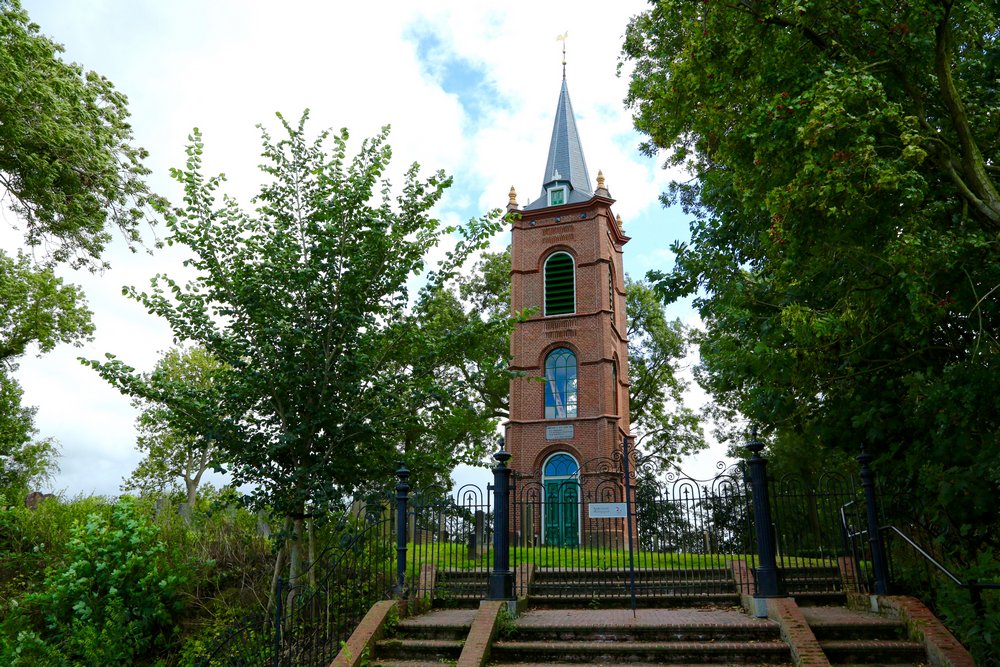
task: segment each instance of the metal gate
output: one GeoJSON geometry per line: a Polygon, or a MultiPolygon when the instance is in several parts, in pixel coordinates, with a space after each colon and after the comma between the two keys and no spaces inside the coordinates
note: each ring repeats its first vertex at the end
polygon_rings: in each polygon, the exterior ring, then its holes
{"type": "Polygon", "coordinates": [[[512,564],[521,580],[517,585],[523,594],[528,586],[534,599],[568,598],[593,600],[620,598],[635,591],[638,596],[667,598],[736,595],[737,585],[728,563],[734,560],[752,560],[754,551],[748,489],[741,469],[718,464],[716,476],[705,480],[695,479],[675,469],[664,469],[662,461],[651,457],[637,459],[631,450],[627,463],[624,455],[594,459],[577,464],[572,471],[550,463],[564,454],[552,456],[540,470],[514,475],[511,530],[512,564]]]}

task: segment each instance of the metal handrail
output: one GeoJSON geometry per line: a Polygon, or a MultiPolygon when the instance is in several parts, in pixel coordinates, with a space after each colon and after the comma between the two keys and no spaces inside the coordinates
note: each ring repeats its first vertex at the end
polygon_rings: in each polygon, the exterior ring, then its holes
{"type": "Polygon", "coordinates": [[[964,582],[955,575],[943,565],[935,559],[925,550],[894,525],[880,527],[880,531],[893,531],[928,561],[936,567],[957,585],[961,588],[996,589],[1000,590],[1000,583],[988,583],[971,580],[964,582]]]}

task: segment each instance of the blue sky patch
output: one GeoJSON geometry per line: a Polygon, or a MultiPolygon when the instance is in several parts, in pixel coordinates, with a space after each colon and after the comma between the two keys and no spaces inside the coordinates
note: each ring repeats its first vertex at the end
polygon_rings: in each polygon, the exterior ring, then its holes
{"type": "Polygon", "coordinates": [[[456,95],[465,113],[465,131],[474,131],[484,123],[487,110],[507,106],[498,89],[489,81],[485,67],[481,64],[459,56],[434,28],[428,23],[413,24],[404,37],[415,44],[417,58],[427,75],[439,84],[446,93],[456,95]]]}

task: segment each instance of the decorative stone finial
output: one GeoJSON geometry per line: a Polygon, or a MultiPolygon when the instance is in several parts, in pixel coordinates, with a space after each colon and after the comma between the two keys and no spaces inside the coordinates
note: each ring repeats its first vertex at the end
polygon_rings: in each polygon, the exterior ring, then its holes
{"type": "Polygon", "coordinates": [[[597,177],[597,186],[594,193],[595,195],[610,199],[611,196],[606,186],[605,178],[603,174],[603,171],[599,170],[597,177]]]}
{"type": "Polygon", "coordinates": [[[623,221],[620,214],[616,214],[616,221],[620,229],[623,228],[623,221]]]}
{"type": "Polygon", "coordinates": [[[507,210],[509,211],[518,210],[517,194],[515,189],[513,185],[512,185],[509,192],[509,201],[507,206],[507,210]]]}

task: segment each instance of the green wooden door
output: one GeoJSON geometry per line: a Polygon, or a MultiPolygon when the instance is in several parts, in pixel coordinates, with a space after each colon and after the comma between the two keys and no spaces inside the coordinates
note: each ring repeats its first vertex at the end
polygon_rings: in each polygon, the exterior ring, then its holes
{"type": "Polygon", "coordinates": [[[579,542],[579,488],[576,482],[568,480],[547,480],[545,484],[546,493],[545,514],[545,543],[552,546],[567,547],[577,547],[579,542]]]}

